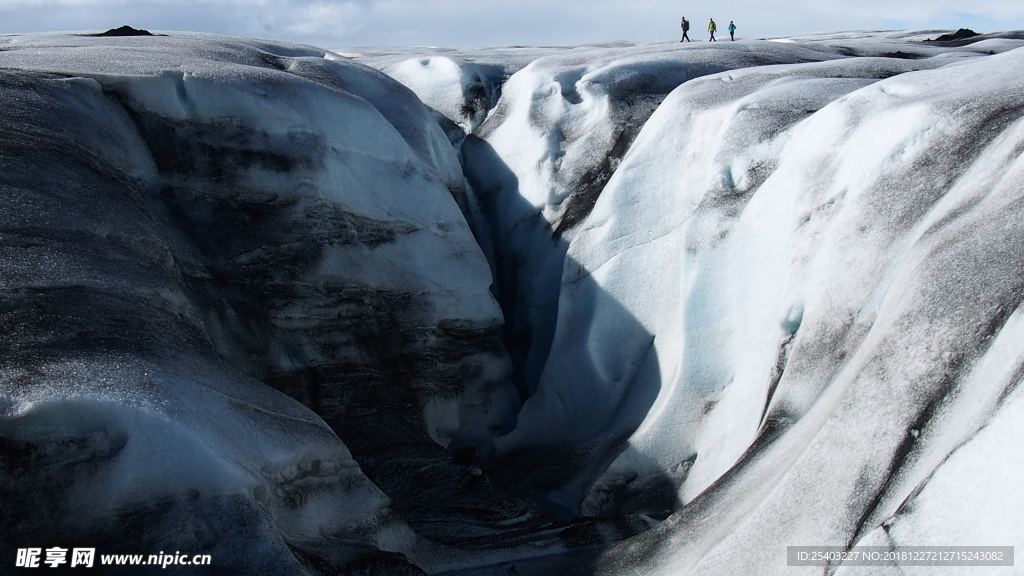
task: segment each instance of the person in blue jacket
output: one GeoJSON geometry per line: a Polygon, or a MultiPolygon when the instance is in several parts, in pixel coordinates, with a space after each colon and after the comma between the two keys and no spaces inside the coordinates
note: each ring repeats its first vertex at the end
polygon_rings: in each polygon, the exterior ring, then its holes
{"type": "Polygon", "coordinates": [[[734,33],[735,35],[736,26],[732,20],[731,19],[728,27],[728,31],[730,35],[731,40],[733,41],[735,40],[734,33]]]}

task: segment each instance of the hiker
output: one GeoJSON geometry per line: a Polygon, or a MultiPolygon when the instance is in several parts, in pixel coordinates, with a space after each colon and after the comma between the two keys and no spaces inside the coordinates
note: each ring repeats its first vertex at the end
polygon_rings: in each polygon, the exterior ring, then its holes
{"type": "Polygon", "coordinates": [[[735,41],[735,37],[734,36],[736,28],[734,21],[730,20],[729,26],[728,27],[728,31],[730,35],[731,41],[735,41]]]}
{"type": "Polygon", "coordinates": [[[711,18],[708,25],[708,31],[710,34],[710,38],[709,42],[716,42],[715,33],[717,30],[717,26],[713,18],[711,18]]]}
{"type": "Polygon", "coordinates": [[[688,35],[688,31],[690,28],[690,22],[683,15],[681,22],[682,33],[683,31],[681,42],[685,41],[690,42],[688,35]]]}

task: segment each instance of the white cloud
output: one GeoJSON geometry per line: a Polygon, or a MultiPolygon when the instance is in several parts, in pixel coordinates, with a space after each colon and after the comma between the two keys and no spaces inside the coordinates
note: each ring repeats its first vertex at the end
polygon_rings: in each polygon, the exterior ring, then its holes
{"type": "Polygon", "coordinates": [[[288,15],[283,30],[288,35],[302,38],[315,37],[347,36],[362,29],[367,17],[367,8],[353,2],[335,2],[321,1],[297,7],[288,15]]]}

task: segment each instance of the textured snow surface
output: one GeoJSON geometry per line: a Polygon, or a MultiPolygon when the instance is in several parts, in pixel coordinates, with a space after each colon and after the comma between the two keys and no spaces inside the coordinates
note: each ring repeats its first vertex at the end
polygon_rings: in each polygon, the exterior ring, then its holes
{"type": "MultiPolygon", "coordinates": [[[[786,567],[786,545],[1015,545],[1024,550],[1019,448],[1024,372],[1024,110],[1024,34],[1004,32],[948,43],[925,42],[948,31],[842,33],[740,42],[455,50],[432,48],[335,50],[188,34],[133,39],[55,35],[7,36],[0,52],[0,448],[0,542],[13,547],[90,540],[110,551],[200,550],[223,560],[213,573],[687,574],[855,574],[865,567],[786,567]]],[[[887,574],[929,574],[895,566],[887,574]]]]}

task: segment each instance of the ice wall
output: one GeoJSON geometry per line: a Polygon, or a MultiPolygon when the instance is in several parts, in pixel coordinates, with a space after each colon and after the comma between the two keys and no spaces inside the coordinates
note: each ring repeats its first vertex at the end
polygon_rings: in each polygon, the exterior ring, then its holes
{"type": "Polygon", "coordinates": [[[3,334],[0,386],[5,545],[57,544],[48,536],[89,537],[132,553],[192,547],[219,557],[215,569],[303,574],[311,566],[404,566],[417,541],[392,511],[425,500],[436,504],[423,513],[411,509],[406,518],[445,517],[447,486],[420,486],[411,472],[431,463],[454,467],[444,450],[455,438],[469,446],[510,428],[518,405],[500,338],[501,313],[492,295],[490,270],[452,196],[464,185],[456,154],[431,113],[411,92],[375,70],[327,59],[313,48],[177,34],[169,36],[116,39],[52,35],[14,37],[0,54],[2,166],[3,334]],[[303,401],[324,419],[268,386],[265,382],[303,401]]]}

